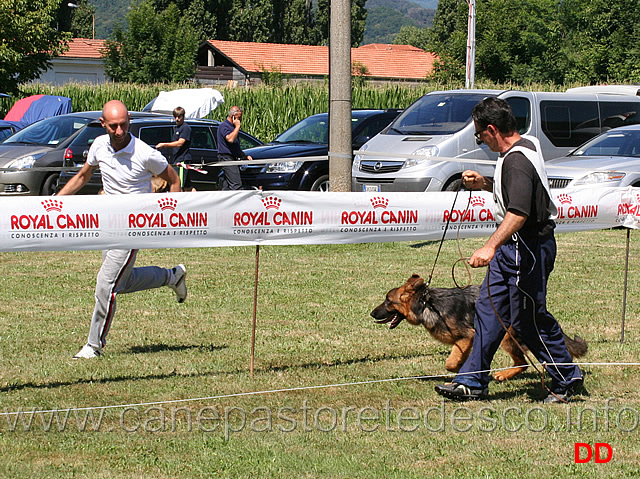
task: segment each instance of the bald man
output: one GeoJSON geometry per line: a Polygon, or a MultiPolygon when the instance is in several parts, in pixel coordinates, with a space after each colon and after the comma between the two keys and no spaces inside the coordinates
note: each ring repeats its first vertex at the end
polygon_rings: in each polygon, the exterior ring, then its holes
{"type": "MultiPolygon", "coordinates": [[[[105,195],[152,193],[151,179],[154,174],[168,182],[170,192],[181,192],[179,176],[161,154],[129,133],[130,116],[125,104],[114,99],[104,105],[100,121],[108,134],[97,137],[91,146],[86,162],[80,170],[63,188],[57,195],[72,195],[81,189],[90,179],[95,169],[100,168],[105,195]]],[[[116,309],[116,295],[166,286],[175,292],[178,302],[182,303],[188,294],[185,282],[186,270],[182,263],[171,269],[153,266],[133,268],[138,250],[111,249],[102,252],[103,262],[96,281],[95,306],[87,343],[73,358],[78,359],[89,359],[101,356],[116,309]]]]}

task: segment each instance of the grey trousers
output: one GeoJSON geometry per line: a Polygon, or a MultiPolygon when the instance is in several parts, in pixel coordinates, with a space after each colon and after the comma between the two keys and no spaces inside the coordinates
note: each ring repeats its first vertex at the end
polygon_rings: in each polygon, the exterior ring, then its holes
{"type": "Polygon", "coordinates": [[[97,276],[95,295],[95,307],[91,323],[88,339],[88,344],[96,348],[103,348],[106,344],[106,337],[109,331],[116,309],[116,295],[160,287],[168,284],[171,277],[171,270],[154,266],[134,268],[134,265],[138,250],[126,250],[116,249],[102,251],[103,262],[97,276]]]}

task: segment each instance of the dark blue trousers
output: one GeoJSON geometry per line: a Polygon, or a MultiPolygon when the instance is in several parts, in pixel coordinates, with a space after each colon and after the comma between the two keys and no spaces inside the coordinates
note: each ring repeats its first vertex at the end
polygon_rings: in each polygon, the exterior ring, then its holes
{"type": "MultiPolygon", "coordinates": [[[[237,190],[242,189],[242,182],[240,170],[238,165],[230,165],[222,167],[223,177],[222,186],[222,190],[237,190]]],[[[220,162],[221,161],[233,161],[237,159],[230,155],[224,154],[220,154],[218,158],[220,162]]]]}
{"type": "Polygon", "coordinates": [[[472,352],[453,381],[474,387],[484,387],[490,382],[490,375],[486,371],[490,369],[492,360],[506,332],[497,316],[496,311],[506,326],[513,325],[521,340],[541,363],[546,363],[546,369],[551,378],[551,388],[554,392],[566,389],[571,381],[582,378],[582,374],[577,365],[556,365],[556,363],[572,363],[573,359],[566,348],[562,331],[557,321],[547,309],[546,300],[547,282],[554,265],[556,254],[556,243],[553,233],[543,237],[523,238],[518,235],[499,248],[491,261],[476,303],[475,330],[472,352]]]}

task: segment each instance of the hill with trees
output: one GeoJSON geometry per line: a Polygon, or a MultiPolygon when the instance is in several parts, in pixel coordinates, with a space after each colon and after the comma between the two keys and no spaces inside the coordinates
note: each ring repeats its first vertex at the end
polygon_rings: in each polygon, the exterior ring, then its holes
{"type": "MultiPolygon", "coordinates": [[[[186,81],[195,71],[195,51],[200,41],[211,38],[239,41],[321,45],[328,44],[328,0],[145,0],[126,6],[126,0],[93,0],[97,5],[77,0],[78,9],[57,0],[33,0],[26,8],[27,2],[17,2],[14,10],[4,12],[0,40],[0,90],[15,91],[18,86],[37,78],[52,57],[64,51],[69,37],[91,34],[91,13],[85,10],[97,8],[96,26],[101,26],[100,11],[109,11],[112,20],[118,20],[116,14],[126,7],[127,24],[122,20],[107,45],[109,52],[105,59],[106,72],[117,81],[149,82],[186,81]]],[[[540,83],[553,84],[640,83],[640,10],[634,0],[477,0],[476,45],[476,79],[521,84],[540,83]]],[[[369,0],[370,13],[364,8],[367,0],[352,0],[352,46],[375,41],[411,44],[436,53],[440,59],[436,64],[434,79],[441,81],[464,79],[468,12],[467,3],[459,0],[439,0],[431,28],[429,15],[420,6],[407,0],[396,0],[392,5],[380,0],[369,0]],[[364,36],[368,12],[370,24],[384,26],[379,36],[364,36]]]]}
{"type": "Polygon", "coordinates": [[[413,1],[403,0],[367,0],[365,7],[368,13],[362,44],[375,43],[393,43],[396,35],[405,27],[427,28],[432,26],[433,20],[436,10],[434,9],[427,9],[413,1]]]}
{"type": "MultiPolygon", "coordinates": [[[[414,0],[410,1],[404,0],[367,0],[365,7],[368,12],[362,43],[391,43],[395,34],[404,26],[425,27],[431,26],[438,0],[414,0]]],[[[96,38],[107,39],[113,32],[116,24],[126,26],[126,16],[133,2],[132,0],[88,0],[89,4],[95,8],[95,16],[96,38]]]]}

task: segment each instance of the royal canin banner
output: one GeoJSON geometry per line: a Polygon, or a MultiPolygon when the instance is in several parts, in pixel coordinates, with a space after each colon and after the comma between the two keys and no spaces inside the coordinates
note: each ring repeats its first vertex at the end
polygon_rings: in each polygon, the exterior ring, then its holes
{"type": "MultiPolygon", "coordinates": [[[[3,198],[0,216],[0,251],[75,250],[219,247],[263,244],[270,245],[362,243],[375,242],[436,240],[441,238],[448,222],[446,238],[460,238],[490,236],[496,227],[492,194],[485,192],[459,192],[457,199],[454,193],[331,193],[280,191],[237,191],[233,192],[204,192],[101,196],[67,196],[3,198]]],[[[600,229],[618,226],[638,228],[640,224],[640,188],[554,189],[554,199],[558,207],[557,232],[600,229]]]]}

